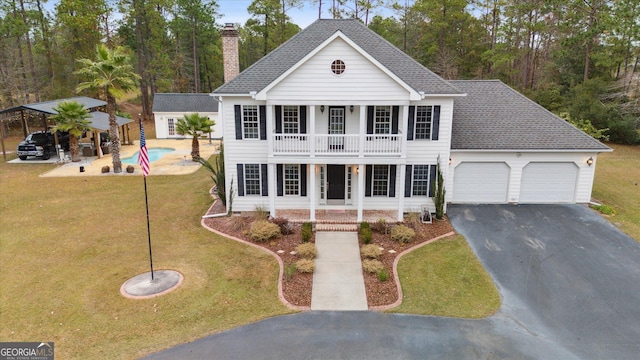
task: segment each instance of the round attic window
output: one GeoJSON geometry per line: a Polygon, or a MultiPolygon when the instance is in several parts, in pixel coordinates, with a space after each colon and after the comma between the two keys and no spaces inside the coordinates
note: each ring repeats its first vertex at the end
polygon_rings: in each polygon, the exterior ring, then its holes
{"type": "Polygon", "coordinates": [[[331,65],[331,69],[333,73],[337,75],[341,75],[345,70],[345,63],[341,60],[334,60],[331,65]]]}

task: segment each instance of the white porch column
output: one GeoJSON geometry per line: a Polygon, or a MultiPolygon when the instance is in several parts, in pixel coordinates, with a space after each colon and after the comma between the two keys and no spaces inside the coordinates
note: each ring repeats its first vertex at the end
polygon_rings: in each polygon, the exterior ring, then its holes
{"type": "MultiPolygon", "coordinates": [[[[366,135],[367,113],[367,106],[363,105],[360,105],[360,109],[359,138],[359,157],[364,157],[365,135],[366,135]]],[[[363,173],[364,168],[360,168],[360,171],[363,173]]]]}
{"type": "Polygon", "coordinates": [[[364,187],[365,171],[366,169],[365,164],[358,164],[358,193],[357,216],[357,222],[363,222],[363,212],[364,192],[365,194],[364,187]]]}
{"type": "Polygon", "coordinates": [[[316,120],[315,116],[316,110],[316,106],[311,104],[310,108],[309,121],[309,127],[307,130],[308,135],[309,147],[310,157],[315,157],[315,148],[316,144],[315,133],[316,120]]]}
{"type": "Polygon", "coordinates": [[[268,156],[271,157],[273,156],[273,134],[274,130],[273,117],[274,106],[269,104],[267,105],[266,106],[266,126],[268,150],[268,156]]]}
{"type": "Polygon", "coordinates": [[[396,191],[396,195],[399,197],[398,200],[398,208],[397,219],[399,222],[403,221],[404,203],[404,187],[406,175],[406,166],[402,164],[398,165],[396,165],[400,167],[400,184],[395,188],[397,189],[401,189],[400,192],[396,191]]]}
{"type": "Polygon", "coordinates": [[[402,135],[403,135],[401,141],[401,156],[402,158],[406,158],[407,152],[406,147],[407,149],[407,137],[408,125],[409,107],[410,106],[406,105],[404,106],[403,107],[403,113],[401,129],[402,135]]]}
{"type": "Polygon", "coordinates": [[[269,208],[270,216],[275,218],[276,216],[275,202],[276,194],[276,180],[275,182],[276,174],[276,168],[277,170],[276,164],[270,163],[272,164],[268,164],[268,184],[269,190],[268,188],[269,208]]]}
{"type": "Polygon", "coordinates": [[[315,214],[316,206],[316,164],[309,164],[308,168],[309,170],[309,174],[308,176],[310,181],[309,184],[309,189],[308,193],[310,204],[309,203],[310,219],[312,222],[316,220],[315,214]]]}

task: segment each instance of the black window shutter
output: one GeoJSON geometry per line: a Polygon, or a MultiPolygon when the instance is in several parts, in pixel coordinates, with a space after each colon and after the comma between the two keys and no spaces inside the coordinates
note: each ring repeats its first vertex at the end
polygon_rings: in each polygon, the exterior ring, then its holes
{"type": "Polygon", "coordinates": [[[300,167],[300,195],[303,196],[307,196],[307,165],[305,164],[301,164],[300,167]]]}
{"type": "Polygon", "coordinates": [[[244,196],[245,192],[244,185],[245,187],[244,178],[243,164],[237,164],[237,173],[238,185],[237,183],[238,189],[238,196],[244,196]]]}
{"type": "Polygon", "coordinates": [[[392,109],[392,114],[391,133],[394,134],[398,134],[398,126],[399,110],[399,106],[393,106],[392,109]]]}
{"type": "Polygon", "coordinates": [[[277,192],[277,196],[283,196],[283,166],[282,164],[278,164],[277,163],[276,168],[277,192]]]}
{"type": "Polygon", "coordinates": [[[374,106],[367,106],[367,134],[373,134],[374,122],[374,106]]]}
{"type": "Polygon", "coordinates": [[[371,165],[366,165],[365,180],[365,196],[367,197],[371,197],[372,191],[372,184],[373,170],[373,166],[371,165]]]}
{"type": "Polygon", "coordinates": [[[298,118],[300,119],[299,130],[301,134],[305,134],[307,133],[306,129],[307,115],[307,106],[300,106],[299,113],[300,117],[298,118]]]}
{"type": "Polygon", "coordinates": [[[430,170],[429,193],[429,197],[434,197],[435,191],[436,182],[437,170],[437,165],[430,165],[430,170]]]}
{"type": "Polygon", "coordinates": [[[275,108],[276,128],[276,132],[277,134],[281,134],[283,132],[282,127],[282,106],[278,105],[276,105],[275,108]]]}
{"type": "Polygon", "coordinates": [[[435,106],[434,105],[433,110],[432,140],[438,140],[439,136],[439,130],[440,112],[441,106],[435,106]]]}
{"type": "Polygon", "coordinates": [[[242,112],[241,105],[234,105],[235,117],[235,126],[236,138],[237,140],[241,140],[243,135],[242,128],[242,112]]]}
{"type": "Polygon", "coordinates": [[[412,165],[406,165],[406,169],[405,182],[404,186],[405,186],[404,192],[404,196],[407,197],[411,197],[412,177],[412,165]]]}
{"type": "Polygon", "coordinates": [[[407,139],[408,140],[414,140],[414,136],[415,118],[415,106],[409,106],[408,117],[407,139]]]}
{"type": "Polygon", "coordinates": [[[266,106],[260,104],[259,109],[259,124],[260,140],[265,140],[267,139],[266,128],[266,106]]]}
{"type": "Polygon", "coordinates": [[[267,164],[261,164],[262,190],[262,196],[268,196],[268,183],[267,168],[267,164]]]}
{"type": "Polygon", "coordinates": [[[389,170],[388,176],[389,188],[389,197],[395,197],[396,183],[396,165],[390,165],[389,170]]]}

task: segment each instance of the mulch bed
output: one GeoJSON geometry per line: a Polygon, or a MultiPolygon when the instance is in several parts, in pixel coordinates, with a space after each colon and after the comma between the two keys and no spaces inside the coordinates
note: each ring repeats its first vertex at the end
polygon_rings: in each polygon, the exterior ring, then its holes
{"type": "MultiPolygon", "coordinates": [[[[393,304],[398,298],[397,288],[393,275],[393,263],[396,257],[404,250],[454,230],[447,219],[440,221],[434,220],[432,224],[423,224],[418,221],[410,221],[404,223],[415,230],[416,234],[414,241],[408,244],[400,244],[391,240],[389,235],[374,231],[371,243],[383,248],[382,255],[378,258],[382,263],[390,276],[387,281],[382,282],[378,279],[377,274],[364,273],[365,287],[369,306],[381,306],[393,304]]],[[[249,242],[253,242],[248,235],[248,230],[252,222],[261,217],[257,213],[244,213],[240,215],[227,216],[205,219],[205,223],[213,229],[249,242]]],[[[282,285],[284,298],[293,305],[310,307],[311,303],[311,298],[313,275],[296,272],[290,279],[285,278],[282,285]]],[[[254,243],[275,253],[281,258],[285,266],[296,262],[299,258],[294,252],[296,247],[302,243],[300,233],[302,224],[291,224],[292,233],[264,243],[254,243]]],[[[209,214],[223,213],[225,210],[220,201],[216,201],[215,205],[210,209],[209,214]]],[[[315,242],[314,236],[310,242],[315,242]]],[[[361,239],[359,245],[363,245],[361,239]]],[[[372,228],[376,227],[372,223],[372,228]]]]}

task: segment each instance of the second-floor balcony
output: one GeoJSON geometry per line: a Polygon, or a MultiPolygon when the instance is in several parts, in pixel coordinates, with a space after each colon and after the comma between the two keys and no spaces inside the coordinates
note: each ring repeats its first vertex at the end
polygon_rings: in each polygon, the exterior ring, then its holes
{"type": "Polygon", "coordinates": [[[273,134],[272,147],[272,151],[273,155],[298,155],[321,156],[370,156],[374,155],[383,156],[400,156],[402,152],[402,143],[403,139],[401,134],[273,134]]]}

